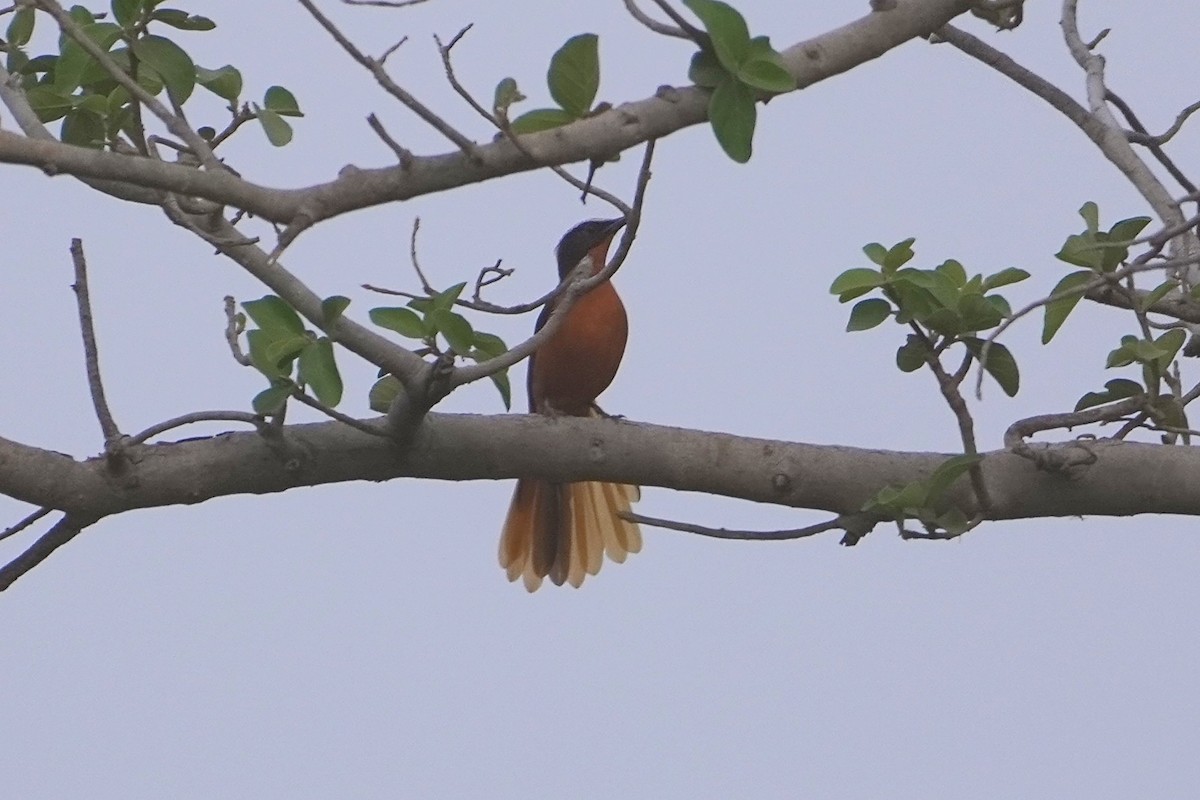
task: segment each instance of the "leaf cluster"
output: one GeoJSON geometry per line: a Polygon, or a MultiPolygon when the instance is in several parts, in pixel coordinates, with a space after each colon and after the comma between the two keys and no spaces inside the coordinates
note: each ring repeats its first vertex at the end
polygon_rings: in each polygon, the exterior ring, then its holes
{"type": "MultiPolygon", "coordinates": [[[[475,330],[470,321],[452,309],[467,284],[462,281],[432,296],[412,299],[403,307],[378,307],[370,310],[369,317],[374,324],[407,338],[420,341],[426,353],[441,357],[466,358],[478,362],[483,362],[503,354],[509,349],[501,338],[491,333],[475,330]]],[[[401,388],[398,380],[392,375],[382,375],[372,388],[370,394],[370,405],[373,410],[384,412],[401,388]]],[[[511,409],[511,387],[506,368],[489,376],[500,395],[506,409],[511,409]]]]}
{"type": "MultiPolygon", "coordinates": [[[[570,38],[553,54],[547,73],[547,83],[550,95],[558,107],[535,109],[524,113],[510,122],[512,133],[523,134],[547,130],[565,125],[594,114],[593,105],[599,88],[600,76],[598,37],[595,33],[583,33],[570,38]]],[[[493,110],[503,118],[507,118],[509,106],[526,99],[512,77],[506,77],[499,82],[494,93],[493,110]]]]}
{"type": "Polygon", "coordinates": [[[929,477],[920,481],[914,481],[900,487],[887,485],[861,507],[863,511],[894,521],[901,529],[909,519],[917,519],[930,531],[942,531],[951,536],[961,535],[969,529],[971,523],[958,507],[942,508],[942,499],[947,489],[983,458],[977,454],[954,456],[939,465],[929,477]]]}
{"type": "Polygon", "coordinates": [[[833,280],[830,290],[843,303],[873,292],[880,296],[861,300],[852,307],[846,330],[859,331],[874,328],[890,318],[913,331],[897,351],[896,362],[901,371],[912,372],[930,363],[953,345],[960,344],[968,350],[971,358],[984,361],[983,367],[1010,397],[1019,390],[1019,371],[1014,357],[1004,345],[993,342],[984,350],[984,340],[979,334],[997,327],[1012,314],[1009,301],[995,290],[1028,279],[1029,273],[1019,268],[1007,268],[986,276],[979,274],[970,276],[960,262],[949,259],[932,269],[918,269],[904,266],[914,257],[912,237],[887,248],[877,243],[865,245],[863,251],[878,268],[850,268],[833,280]]]}
{"type": "MultiPolygon", "coordinates": [[[[15,7],[5,33],[6,69],[18,77],[31,107],[43,123],[61,120],[60,137],[65,142],[85,147],[100,148],[113,145],[122,133],[134,142],[145,143],[136,100],[76,41],[60,31],[55,51],[31,56],[26,51],[35,33],[37,14],[32,6],[15,7]]],[[[165,92],[173,105],[184,107],[198,85],[228,101],[236,113],[244,86],[241,73],[230,64],[211,70],[197,65],[185,48],[162,31],[204,32],[216,29],[216,23],[208,17],[162,6],[165,0],[111,0],[109,12],[95,12],[82,5],[71,6],[69,15],[87,37],[146,92],[155,97],[165,92]]],[[[258,119],[271,143],[280,146],[291,140],[292,131],[284,116],[303,116],[292,93],[278,85],[268,88],[261,103],[248,106],[248,117],[258,119]]],[[[209,126],[197,131],[211,140],[216,132],[209,126]]]]}
{"type": "Polygon", "coordinates": [[[751,37],[745,19],[736,9],[720,0],[683,0],[683,4],[700,19],[709,39],[692,58],[688,75],[696,85],[712,90],[709,102],[709,120],[717,141],[728,156],[739,164],[750,160],[757,117],[757,100],[760,93],[774,94],[794,90],[797,83],[784,65],[781,55],[771,47],[769,37],[763,36],[751,37]]]}
{"type": "MultiPolygon", "coordinates": [[[[319,402],[331,408],[339,405],[343,394],[343,384],[336,362],[332,340],[305,328],[302,318],[287,302],[275,295],[267,295],[259,299],[242,303],[245,313],[258,327],[247,331],[248,354],[252,365],[268,379],[270,386],[254,397],[252,404],[255,412],[265,415],[281,414],[290,396],[309,389],[319,402]]],[[[336,295],[323,301],[323,311],[331,324],[344,311],[350,300],[336,295]]]]}

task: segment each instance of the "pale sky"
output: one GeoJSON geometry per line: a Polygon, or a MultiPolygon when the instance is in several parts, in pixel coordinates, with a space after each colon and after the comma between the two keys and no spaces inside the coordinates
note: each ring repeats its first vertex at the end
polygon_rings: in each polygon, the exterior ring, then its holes
{"type": "MultiPolygon", "coordinates": [[[[954,543],[904,542],[882,525],[855,549],[839,547],[836,534],[783,543],[724,542],[646,528],[644,552],[573,589],[549,587],[530,596],[498,569],[495,546],[513,482],[399,481],[331,486],[130,513],[98,523],[0,596],[0,773],[10,798],[646,797],[667,798],[1189,797],[1200,783],[1196,521],[1184,518],[1050,520],[986,525],[954,543]]],[[[916,236],[917,267],[956,257],[973,273],[1020,266],[1034,277],[1007,292],[1016,306],[1046,294],[1067,269],[1052,257],[1092,199],[1106,222],[1150,212],[1132,188],[1064,116],[954,48],[915,41],[857,69],[761,108],[753,160],[736,166],[700,125],[660,142],[640,237],[616,280],[632,319],[626,362],[601,404],[634,420],[778,439],[902,450],[953,451],[958,432],[930,377],[896,372],[897,326],[844,334],[846,311],[826,290],[841,270],[866,264],[860,246],[916,236]]],[[[67,246],[78,235],[87,249],[103,370],[114,415],[128,432],[191,410],[248,407],[263,379],[231,360],[222,333],[221,297],[256,298],[266,290],[152,208],[130,206],[28,168],[5,167],[5,215],[3,436],[85,458],[103,446],[86,391],[67,246]]],[[[341,217],[301,236],[283,260],[318,293],[352,296],[351,315],[385,303],[358,288],[363,282],[415,289],[406,251],[413,216],[422,217],[421,259],[436,284],[466,280],[499,257],[518,271],[491,296],[497,303],[530,300],[554,285],[553,245],[576,221],[613,214],[547,173],[525,174],[341,217]]],[[[395,79],[479,141],[493,135],[447,88],[431,38],[476,23],[455,53],[461,79],[487,101],[500,77],[515,76],[533,107],[547,102],[543,76],[550,54],[571,34],[599,33],[603,98],[619,104],[685,81],[690,45],[648,33],[618,3],[430,3],[407,10],[321,3],[369,53],[411,37],[389,61],[395,79]]],[[[193,6],[221,27],[181,39],[204,66],[238,65],[253,99],[274,82],[292,89],[306,113],[289,148],[273,149],[256,129],[241,132],[224,155],[256,183],[292,187],[331,179],[343,165],[386,166],[391,156],[363,122],[371,111],[419,155],[452,149],[374,85],[295,4],[218,1],[193,6]]],[[[1084,37],[1106,27],[1109,83],[1159,132],[1196,96],[1195,43],[1200,7],[1083,1],[1084,37]]],[[[1018,324],[1005,339],[1022,365],[1022,394],[1009,400],[992,384],[974,408],[981,448],[998,449],[1004,428],[1022,416],[1069,410],[1080,395],[1123,373],[1103,370],[1104,357],[1134,320],[1115,309],[1081,309],[1048,349],[1039,346],[1040,317],[1018,324]]],[[[965,18],[963,25],[1082,100],[1083,76],[1063,47],[1055,3],[1030,3],[1023,26],[1003,35],[965,18]]],[[[795,527],[823,520],[822,514],[646,488],[638,511],[717,527],[795,527]]],[[[860,17],[868,4],[741,0],[752,30],[784,47],[860,17]]],[[[364,415],[374,367],[343,358],[348,412],[364,415]]],[[[489,384],[457,391],[440,410],[497,413],[503,409],[489,384]]],[[[603,188],[630,197],[639,152],[598,173],[603,188]]],[[[517,342],[533,327],[532,316],[476,321],[517,342]]],[[[1195,179],[1199,121],[1172,148],[1195,179]]],[[[0,529],[31,510],[0,498],[0,529]]],[[[33,541],[29,532],[0,544],[5,561],[33,541]]],[[[166,439],[216,433],[196,426],[166,439]]]]}

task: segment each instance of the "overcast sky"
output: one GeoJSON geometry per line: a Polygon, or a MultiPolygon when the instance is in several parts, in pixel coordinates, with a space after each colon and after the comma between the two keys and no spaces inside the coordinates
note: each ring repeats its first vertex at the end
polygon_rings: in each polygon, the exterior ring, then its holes
{"type": "MultiPolygon", "coordinates": [[[[647,528],[644,552],[573,590],[550,587],[530,596],[496,566],[496,543],[513,482],[399,481],[326,487],[130,513],[95,525],[0,597],[0,774],[9,798],[780,797],[1193,797],[1200,779],[1197,523],[1190,518],[1080,519],[987,525],[954,543],[904,543],[882,526],[855,548],[839,547],[836,534],[788,543],[722,542],[647,528]]],[[[602,405],[633,420],[781,439],[905,450],[955,450],[957,428],[928,376],[895,371],[896,325],[852,335],[827,285],[844,268],[864,265],[863,243],[917,237],[917,267],[956,257],[975,273],[1020,266],[1034,277],[1008,292],[1015,305],[1044,296],[1066,271],[1051,255],[1080,225],[1078,206],[1094,199],[1105,222],[1150,212],[1075,126],[1038,99],[949,47],[918,42],[761,109],[752,162],[736,166],[701,125],[661,141],[640,238],[616,281],[632,318],[626,361],[602,405]]],[[[85,387],[67,248],[72,235],[85,239],[106,386],[117,421],[129,432],[193,409],[246,408],[263,379],[232,361],[222,336],[221,297],[256,298],[265,290],[152,208],[126,206],[67,179],[5,166],[3,368],[3,436],[86,458],[102,446],[85,387]]],[[[284,259],[318,294],[352,296],[351,314],[379,304],[359,283],[415,288],[406,243],[414,215],[422,218],[421,259],[439,286],[467,279],[498,258],[518,270],[491,299],[524,302],[554,285],[553,245],[576,221],[613,213],[544,173],[520,175],[339,218],[303,235],[284,259]]],[[[455,52],[461,79],[485,99],[507,74],[540,106],[548,57],[571,34],[599,33],[603,99],[619,104],[684,81],[690,46],[653,35],[626,16],[621,3],[431,3],[402,11],[324,3],[366,52],[411,37],[389,61],[396,79],[477,140],[493,135],[447,88],[431,37],[476,24],[455,52]]],[[[371,111],[420,155],[451,149],[377,88],[294,3],[217,1],[187,7],[214,17],[219,30],[180,38],[203,66],[238,65],[253,99],[274,82],[292,88],[305,112],[291,147],[275,149],[249,127],[227,147],[230,163],[256,183],[292,187],[331,179],[343,165],[385,166],[391,157],[363,121],[371,111]]],[[[1159,132],[1195,95],[1197,6],[1084,1],[1084,38],[1105,28],[1110,84],[1159,132]]],[[[1006,339],[1023,367],[1022,394],[1011,400],[991,385],[975,409],[981,448],[1000,448],[1003,429],[1021,416],[1062,411],[1112,377],[1103,358],[1133,321],[1115,310],[1084,310],[1044,349],[1037,317],[1015,327],[1006,339]]],[[[1082,100],[1082,75],[1063,47],[1055,3],[1031,3],[1021,28],[1000,35],[969,19],[961,23],[1082,100]]],[[[800,527],[824,515],[648,488],[640,512],[720,527],[800,527]]],[[[868,4],[742,0],[751,28],[782,47],[858,18],[868,4]]],[[[363,414],[374,368],[345,360],[348,411],[363,414]]],[[[457,391],[443,410],[502,412],[490,385],[457,391]]],[[[630,197],[638,152],[598,173],[604,188],[630,197]]],[[[514,343],[532,329],[533,317],[482,321],[514,343]]],[[[1195,170],[1200,121],[1173,146],[1183,168],[1195,170]]],[[[30,511],[0,498],[0,528],[30,511]]],[[[28,533],[0,545],[4,561],[33,541],[28,533]]]]}

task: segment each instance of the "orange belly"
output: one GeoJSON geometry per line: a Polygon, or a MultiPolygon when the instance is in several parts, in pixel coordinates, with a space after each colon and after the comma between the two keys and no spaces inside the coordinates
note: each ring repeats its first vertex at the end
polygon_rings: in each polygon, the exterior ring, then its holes
{"type": "Polygon", "coordinates": [[[605,282],[577,300],[554,335],[538,349],[531,364],[530,399],[532,411],[552,411],[573,415],[587,415],[596,398],[611,384],[622,358],[627,338],[627,318],[622,302],[610,282],[605,282]]]}

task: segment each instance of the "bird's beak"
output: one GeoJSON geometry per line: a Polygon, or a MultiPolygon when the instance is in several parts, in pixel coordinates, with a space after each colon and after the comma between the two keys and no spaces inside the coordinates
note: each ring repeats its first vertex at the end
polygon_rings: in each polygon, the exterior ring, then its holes
{"type": "Polygon", "coordinates": [[[622,218],[618,218],[608,221],[605,229],[608,236],[614,236],[622,228],[626,226],[626,220],[623,216],[622,218]]]}

